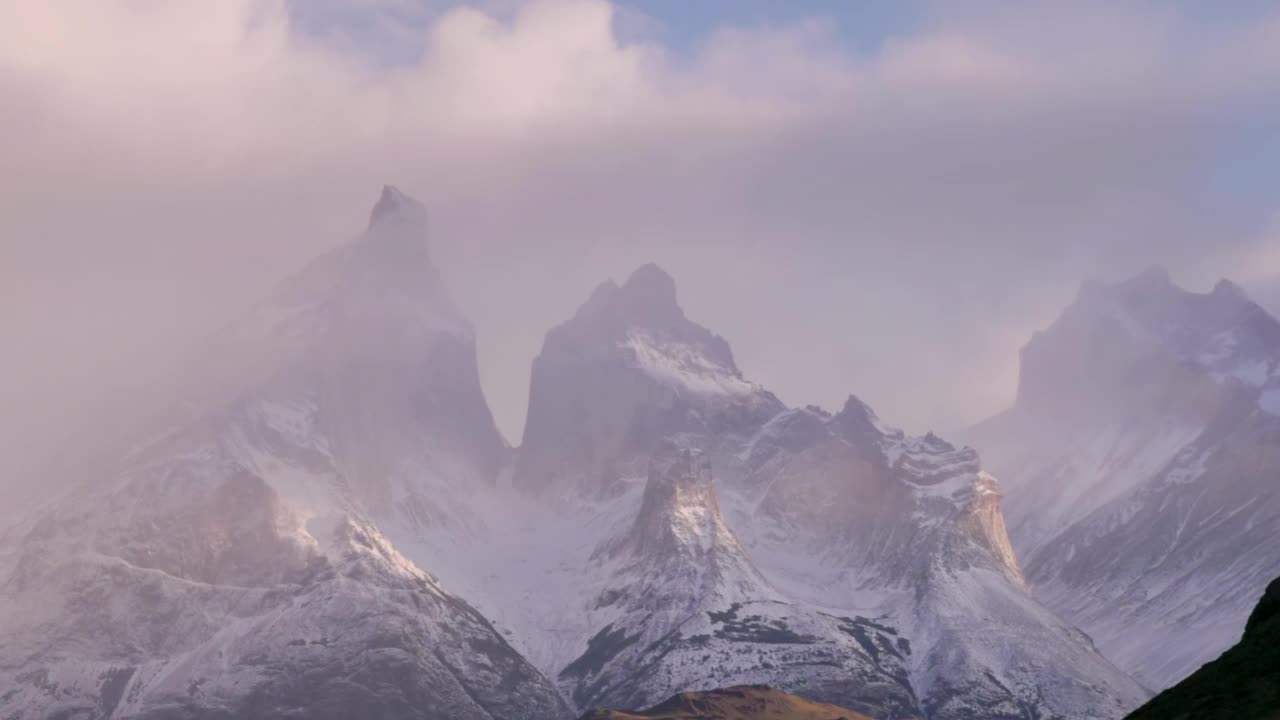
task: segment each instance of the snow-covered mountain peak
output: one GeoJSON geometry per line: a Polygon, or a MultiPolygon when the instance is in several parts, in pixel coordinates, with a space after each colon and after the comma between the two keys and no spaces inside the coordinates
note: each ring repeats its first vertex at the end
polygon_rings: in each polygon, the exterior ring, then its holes
{"type": "Polygon", "coordinates": [[[678,303],[674,278],[651,262],[636,269],[621,286],[611,281],[600,284],[571,320],[549,332],[544,352],[556,345],[569,346],[573,351],[620,355],[623,361],[659,380],[684,385],[696,392],[743,392],[754,388],[742,378],[727,341],[688,319],[678,303]]]}
{"type": "Polygon", "coordinates": [[[748,682],[766,682],[868,709],[887,708],[888,717],[919,718],[904,664],[911,642],[899,640],[895,629],[866,618],[831,614],[794,602],[767,582],[722,516],[711,463],[705,453],[666,441],[654,453],[643,498],[634,524],[596,553],[593,567],[604,571],[587,613],[594,635],[584,639],[584,652],[559,673],[563,688],[580,704],[648,705],[676,690],[748,682]]]}
{"type": "Polygon", "coordinates": [[[1093,635],[1108,656],[1153,686],[1167,683],[1212,657],[1234,632],[1250,591],[1276,574],[1273,543],[1279,510],[1274,502],[1275,444],[1280,422],[1280,324],[1233,282],[1222,279],[1208,293],[1181,289],[1163,272],[1150,271],[1112,286],[1092,282],[1047,330],[1037,334],[1023,350],[1017,403],[1011,409],[973,429],[967,439],[980,447],[999,476],[1008,480],[1010,528],[1028,578],[1043,601],[1093,635]],[[1196,644],[1165,644],[1171,635],[1200,638],[1196,644]]]}
{"type": "Polygon", "coordinates": [[[678,303],[674,278],[651,262],[636,269],[620,287],[612,282],[601,285],[573,319],[557,330],[563,335],[571,335],[579,343],[588,343],[646,377],[680,393],[707,396],[731,396],[768,395],[761,387],[746,380],[737,366],[728,342],[687,318],[678,303]]]}
{"type": "Polygon", "coordinates": [[[470,604],[446,591],[409,554],[430,530],[473,541],[480,523],[468,501],[491,485],[508,455],[480,389],[471,328],[449,299],[427,253],[422,206],[387,187],[361,236],[307,265],[228,329],[208,340],[180,390],[177,407],[157,421],[153,438],[90,469],[79,487],[0,554],[0,685],[0,715],[19,717],[429,717],[562,719],[570,714],[554,688],[470,604]]]}
{"type": "MultiPolygon", "coordinates": [[[[395,513],[414,526],[463,523],[442,485],[465,487],[491,483],[508,454],[480,388],[472,325],[453,303],[427,251],[424,211],[415,200],[388,186],[373,209],[370,227],[351,241],[307,265],[202,348],[198,368],[182,390],[189,399],[167,421],[166,434],[198,446],[206,444],[257,474],[308,509],[333,507],[337,495],[383,521],[395,513]]],[[[147,451],[160,460],[169,459],[169,444],[147,451]]]]}
{"type": "Polygon", "coordinates": [[[628,353],[633,366],[659,382],[695,393],[711,395],[748,395],[762,390],[759,386],[744,379],[728,353],[709,353],[706,347],[665,333],[644,329],[630,329],[618,345],[628,353]]]}
{"type": "Polygon", "coordinates": [[[916,519],[923,527],[938,527],[955,533],[956,539],[947,544],[948,551],[964,558],[963,565],[992,568],[1002,573],[1018,587],[1024,587],[1025,581],[1005,525],[1000,486],[996,478],[984,470],[978,453],[970,447],[957,447],[932,433],[921,436],[889,436],[881,441],[881,446],[892,466],[894,475],[910,488],[917,504],[916,519]]]}
{"type": "Polygon", "coordinates": [[[884,423],[870,406],[851,394],[841,411],[828,421],[840,436],[851,444],[878,452],[885,468],[908,485],[934,497],[966,496],[984,484],[995,487],[995,480],[981,471],[981,463],[976,451],[968,447],[958,447],[931,432],[921,436],[909,436],[902,430],[884,423]]]}
{"type": "Polygon", "coordinates": [[[891,438],[882,444],[892,465],[908,483],[919,488],[928,488],[957,485],[969,486],[976,482],[981,466],[977,452],[969,447],[958,448],[932,433],[921,436],[891,438]]]}
{"type": "Polygon", "coordinates": [[[724,604],[749,600],[777,600],[778,596],[756,569],[723,516],[710,459],[701,451],[665,441],[650,459],[648,476],[639,509],[630,527],[601,546],[595,557],[612,562],[617,577],[646,577],[645,586],[662,587],[664,593],[677,592],[686,610],[707,602],[724,604]]]}
{"type": "Polygon", "coordinates": [[[1201,422],[1215,411],[1222,395],[1220,386],[1238,384],[1250,389],[1280,386],[1280,324],[1234,283],[1221,280],[1211,292],[1195,293],[1174,285],[1164,270],[1154,269],[1112,286],[1089,282],[1074,303],[1047,329],[1036,334],[1023,349],[1017,405],[1051,413],[1060,418],[1092,419],[1101,414],[1152,410],[1201,422]]]}
{"type": "Polygon", "coordinates": [[[1226,351],[1280,352],[1280,324],[1253,302],[1238,284],[1223,278],[1207,293],[1192,292],[1174,284],[1166,271],[1157,268],[1092,294],[1090,311],[1124,325],[1133,334],[1159,343],[1182,358],[1212,368],[1226,351]],[[1230,336],[1232,347],[1224,347],[1230,336]],[[1239,347],[1242,341],[1249,347],[1239,347]]]}
{"type": "Polygon", "coordinates": [[[736,538],[726,524],[721,512],[710,460],[699,450],[681,447],[673,442],[666,442],[652,455],[641,507],[622,547],[637,555],[665,561],[673,555],[688,558],[699,558],[726,551],[738,556],[738,563],[745,566],[744,556],[736,538]]]}
{"type": "Polygon", "coordinates": [[[752,432],[784,408],[775,396],[743,377],[725,340],[687,318],[677,303],[674,280],[654,264],[637,269],[623,285],[601,284],[572,319],[550,331],[533,367],[528,420],[514,479],[521,488],[539,492],[550,485],[560,485],[561,494],[600,493],[622,477],[642,477],[649,457],[665,437],[684,434],[705,436],[752,432]]]}
{"type": "Polygon", "coordinates": [[[385,535],[372,523],[346,515],[335,518],[327,542],[327,550],[335,559],[351,568],[357,568],[366,573],[384,573],[389,576],[416,581],[421,587],[441,596],[444,592],[435,577],[424,571],[399,552],[385,535]]]}
{"type": "Polygon", "coordinates": [[[876,441],[882,438],[901,439],[905,436],[903,431],[885,424],[870,406],[854,395],[849,395],[841,411],[832,417],[832,422],[844,432],[848,437],[876,441]]]}

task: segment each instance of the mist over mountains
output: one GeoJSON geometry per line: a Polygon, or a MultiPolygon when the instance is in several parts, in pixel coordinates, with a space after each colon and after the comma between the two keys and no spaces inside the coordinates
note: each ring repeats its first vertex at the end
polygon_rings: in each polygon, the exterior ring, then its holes
{"type": "Polygon", "coordinates": [[[852,394],[837,411],[789,406],[738,368],[728,341],[685,315],[674,277],[653,263],[597,287],[570,318],[550,330],[532,368],[527,431],[514,449],[499,434],[479,383],[474,330],[431,257],[424,206],[388,185],[359,238],[313,261],[200,347],[171,393],[112,454],[93,452],[70,490],[4,527],[0,545],[0,712],[15,717],[169,718],[344,717],[570,718],[594,708],[646,708],[684,691],[762,685],[878,719],[1119,718],[1227,647],[1279,563],[1269,551],[1280,532],[1272,480],[1280,466],[1280,324],[1228,281],[1206,294],[1184,292],[1157,268],[1117,285],[1086,284],[1058,321],[1026,344],[1016,406],[966,433],[974,448],[898,430],[852,394]]]}
{"type": "Polygon", "coordinates": [[[0,662],[0,720],[454,719],[469,720],[1100,720],[1280,717],[1275,644],[1280,518],[1280,3],[1067,3],[592,0],[5,0],[0,3],[0,662]]]}
{"type": "Polygon", "coordinates": [[[1028,14],[1015,7],[913,3],[867,8],[828,3],[716,2],[696,13],[677,3],[594,0],[351,0],[72,4],[13,0],[0,9],[1,146],[9,171],[0,181],[0,323],[8,335],[0,366],[8,401],[0,414],[0,493],[28,475],[28,459],[52,455],[111,424],[147,395],[173,354],[270,290],[302,262],[342,243],[369,215],[369,189],[391,180],[430,202],[434,250],[455,298],[479,329],[480,374],[498,426],[512,443],[522,435],[530,365],[547,329],[567,319],[597,283],[654,260],[679,279],[684,309],[731,342],[740,366],[789,404],[835,406],[850,390],[912,432],[938,431],[945,436],[1008,405],[1016,385],[1017,347],[1068,303],[1082,277],[1125,278],[1158,258],[1192,289],[1229,276],[1274,312],[1278,297],[1276,161],[1277,12],[1267,4],[1065,3],[1028,14]],[[796,347],[820,349],[797,361],[796,347]]]}

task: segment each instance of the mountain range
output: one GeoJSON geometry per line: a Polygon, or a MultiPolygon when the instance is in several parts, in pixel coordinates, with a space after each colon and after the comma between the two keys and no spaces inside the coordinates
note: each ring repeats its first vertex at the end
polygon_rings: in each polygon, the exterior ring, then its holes
{"type": "Polygon", "coordinates": [[[1155,268],[1116,285],[1085,284],[1074,303],[1046,330],[1036,335],[1022,350],[1018,395],[1014,407],[965,434],[1006,482],[1010,536],[1035,595],[1067,621],[1094,636],[1104,654],[1149,687],[1160,689],[1178,681],[1231,645],[1266,583],[1280,572],[1280,557],[1272,550],[1280,533],[1280,495],[1276,481],[1280,466],[1280,323],[1225,279],[1207,293],[1193,293],[1176,286],[1164,269],[1155,268]]]}
{"type": "MultiPolygon", "coordinates": [[[[1112,482],[1081,470],[1077,477],[1102,489],[1073,495],[1005,453],[1011,414],[974,431],[1017,479],[1003,486],[974,449],[896,429],[852,395],[837,411],[790,407],[739,370],[728,342],[684,315],[673,278],[653,264],[597,288],[570,319],[549,331],[532,368],[527,425],[519,448],[508,447],[495,426],[478,380],[474,329],[452,301],[427,249],[424,207],[388,186],[359,238],[312,263],[203,347],[180,391],[135,444],[86,475],[73,491],[0,534],[0,717],[332,717],[571,718],[593,707],[648,708],[684,691],[763,684],[880,719],[1121,718],[1151,695],[1131,674],[1163,677],[1096,624],[1102,608],[1130,608],[1137,568],[1168,568],[1170,598],[1143,612],[1179,611],[1161,622],[1228,622],[1264,559],[1246,544],[1266,535],[1270,494],[1231,514],[1192,502],[1197,482],[1221,475],[1223,507],[1256,492],[1268,461],[1272,380],[1255,369],[1276,339],[1264,313],[1210,357],[1180,330],[1141,336],[1125,348],[1088,324],[1129,296],[1130,288],[1088,288],[1068,317],[1027,346],[1017,412],[1065,423],[1039,445],[1067,457],[1110,404],[1146,402],[1142,446],[1174,443],[1158,430],[1172,423],[1205,426],[1172,453],[1160,488],[1127,472],[1112,482]],[[1129,395],[1101,388],[1059,401],[1055,387],[1097,370],[1129,395]],[[1184,583],[1202,582],[1193,561],[1223,573],[1196,613],[1184,583]],[[1191,546],[1168,564],[1153,554],[1181,547],[1163,531],[1180,527],[1191,546]],[[1155,538],[1128,557],[1121,534],[1143,527],[1155,538]]],[[[1191,316],[1202,340],[1253,314],[1238,288],[1225,287],[1208,304],[1166,309],[1153,300],[1103,328],[1114,333],[1191,316]]],[[[1144,276],[1131,292],[1140,296],[1158,282],[1144,276]]],[[[1049,433],[1029,420],[1017,431],[1049,433]]]]}

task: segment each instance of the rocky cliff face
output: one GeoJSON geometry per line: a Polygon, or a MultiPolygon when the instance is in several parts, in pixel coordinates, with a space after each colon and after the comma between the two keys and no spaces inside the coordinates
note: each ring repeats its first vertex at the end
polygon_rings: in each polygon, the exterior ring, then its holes
{"type": "Polygon", "coordinates": [[[955,447],[935,436],[913,437],[886,425],[864,404],[853,398],[833,417],[812,409],[789,411],[761,430],[746,451],[748,487],[764,488],[760,501],[739,503],[741,518],[735,523],[765,576],[792,596],[825,607],[856,605],[882,608],[884,620],[908,640],[910,677],[924,715],[935,718],[1030,717],[1036,714],[1118,716],[1145,696],[1143,690],[1103,659],[1085,636],[1064,623],[1030,597],[1003,527],[998,482],[984,471],[974,450],[955,447]]]}
{"type": "Polygon", "coordinates": [[[977,453],[969,448],[957,448],[934,435],[911,437],[882,423],[870,408],[851,396],[840,413],[830,416],[810,408],[783,413],[750,440],[746,464],[747,485],[762,493],[755,514],[769,529],[761,541],[797,545],[812,553],[819,553],[879,585],[905,587],[925,583],[936,570],[980,568],[994,571],[1019,587],[1023,580],[1003,527],[998,481],[982,470],[977,453]]]}

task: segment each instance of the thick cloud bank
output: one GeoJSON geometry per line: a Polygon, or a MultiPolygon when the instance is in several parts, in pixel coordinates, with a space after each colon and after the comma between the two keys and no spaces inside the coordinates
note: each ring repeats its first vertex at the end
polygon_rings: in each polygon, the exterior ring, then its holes
{"type": "Polygon", "coordinates": [[[548,0],[457,8],[388,0],[288,4],[256,0],[141,2],[16,0],[0,4],[0,289],[3,484],[58,443],[131,403],[186,343],[228,318],[285,273],[358,231],[381,184],[393,182],[425,201],[432,215],[434,256],[478,331],[485,388],[508,437],[519,437],[531,360],[543,332],[595,284],[653,259],[677,275],[688,311],[728,337],[745,371],[796,403],[833,404],[853,390],[911,429],[954,427],[998,410],[1013,394],[1017,347],[1067,301],[1084,275],[1118,276],[1159,261],[1192,287],[1232,274],[1266,300],[1278,278],[1276,178],[1252,172],[1280,125],[1280,15],[1249,14],[1211,21],[1159,4],[1070,3],[1054,10],[923,4],[911,29],[866,52],[844,43],[834,20],[720,28],[687,47],[665,43],[660,21],[600,0],[548,0]]]}

